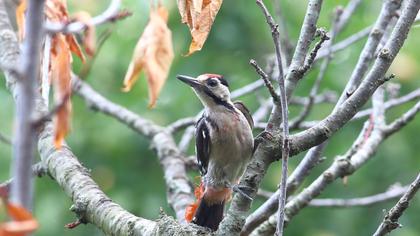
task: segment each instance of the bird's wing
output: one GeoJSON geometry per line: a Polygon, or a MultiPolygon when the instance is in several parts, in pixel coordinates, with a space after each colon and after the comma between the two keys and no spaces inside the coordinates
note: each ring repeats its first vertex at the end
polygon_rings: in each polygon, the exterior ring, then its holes
{"type": "Polygon", "coordinates": [[[211,147],[210,138],[210,134],[207,125],[206,119],[204,115],[198,120],[198,121],[196,125],[196,130],[195,134],[196,140],[196,148],[197,160],[199,167],[201,175],[203,176],[207,173],[207,169],[210,155],[211,147]]]}
{"type": "Polygon", "coordinates": [[[234,105],[238,110],[240,110],[247,120],[249,125],[252,130],[254,126],[254,122],[252,117],[249,111],[244,104],[240,101],[236,101],[235,100],[234,105]]]}

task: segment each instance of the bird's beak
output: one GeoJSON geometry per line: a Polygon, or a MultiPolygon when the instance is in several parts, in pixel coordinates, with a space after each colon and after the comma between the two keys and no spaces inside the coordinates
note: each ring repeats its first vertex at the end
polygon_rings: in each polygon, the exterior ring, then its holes
{"type": "Polygon", "coordinates": [[[194,88],[199,87],[197,86],[201,85],[199,81],[196,79],[192,77],[183,75],[177,75],[176,78],[189,85],[194,88]]]}

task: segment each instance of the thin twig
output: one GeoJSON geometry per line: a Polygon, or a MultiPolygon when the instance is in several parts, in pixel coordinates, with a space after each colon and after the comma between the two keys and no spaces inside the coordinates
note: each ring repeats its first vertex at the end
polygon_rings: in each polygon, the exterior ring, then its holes
{"type": "Polygon", "coordinates": [[[408,186],[393,186],[385,192],[365,197],[356,198],[348,199],[313,199],[309,204],[310,207],[343,207],[368,206],[387,201],[392,200],[399,197],[404,194],[407,190],[408,186]]]}
{"type": "MultiPolygon", "coordinates": [[[[355,33],[335,44],[331,47],[332,54],[333,53],[335,53],[345,49],[349,47],[355,43],[368,36],[372,29],[372,26],[369,26],[355,33]]],[[[328,50],[324,49],[321,49],[318,53],[317,57],[315,58],[315,62],[316,61],[325,57],[328,55],[328,50]]]]}
{"type": "Polygon", "coordinates": [[[49,105],[50,85],[51,85],[50,80],[49,74],[50,66],[50,62],[51,56],[50,58],[51,52],[50,54],[51,46],[51,37],[50,35],[46,35],[44,45],[44,49],[42,61],[42,65],[41,84],[41,95],[44,102],[47,108],[49,105]]]}
{"type": "MultiPolygon", "coordinates": [[[[120,11],[121,0],[112,0],[107,9],[99,15],[91,19],[90,25],[94,25],[96,26],[108,22],[112,22],[117,20],[122,19],[132,14],[127,11],[120,11]]],[[[46,22],[44,26],[47,32],[52,33],[56,33],[60,32],[65,33],[77,33],[83,31],[88,26],[84,23],[80,22],[76,22],[66,23],[46,22]]]]}
{"type": "Polygon", "coordinates": [[[271,109],[272,107],[272,103],[271,99],[266,99],[265,101],[261,102],[261,104],[257,110],[253,113],[252,117],[254,121],[254,123],[258,123],[265,118],[271,109]]]}
{"type": "Polygon", "coordinates": [[[373,235],[374,236],[380,236],[388,234],[388,233],[397,228],[402,227],[398,222],[398,220],[402,215],[404,211],[408,208],[410,200],[415,196],[420,187],[420,173],[419,173],[414,181],[412,182],[407,191],[401,198],[394,207],[390,209],[388,213],[385,215],[384,219],[376,231],[373,235]]]}
{"type": "Polygon", "coordinates": [[[314,47],[310,53],[308,58],[306,60],[304,65],[300,68],[299,69],[299,73],[305,74],[311,67],[312,66],[314,62],[318,52],[322,46],[324,42],[330,39],[330,38],[325,30],[326,29],[319,28],[321,29],[317,29],[315,36],[315,37],[319,36],[320,38],[320,40],[316,43],[314,47]]]}
{"type": "Polygon", "coordinates": [[[2,142],[6,144],[11,145],[12,144],[11,140],[0,132],[0,142],[2,142]]]}
{"type": "Polygon", "coordinates": [[[81,78],[83,80],[88,76],[97,57],[99,55],[102,48],[104,44],[111,35],[112,35],[113,29],[114,28],[110,27],[100,35],[98,39],[96,51],[92,58],[84,64],[78,75],[80,79],[81,78]]]}
{"type": "MultiPolygon", "coordinates": [[[[330,41],[327,43],[326,47],[329,53],[329,54],[323,61],[321,65],[320,70],[314,84],[311,89],[307,102],[300,113],[295,119],[291,121],[290,129],[294,129],[299,126],[299,125],[310,113],[313,106],[315,97],[318,92],[322,79],[324,78],[329,64],[332,58],[331,55],[332,52],[331,47],[336,35],[338,32],[337,25],[340,20],[341,15],[343,11],[336,8],[332,25],[330,41]]],[[[320,44],[328,38],[325,31],[321,31],[321,39],[318,44],[320,44]]],[[[312,64],[316,55],[316,51],[313,55],[312,52],[310,59],[313,61],[307,62],[312,64]]]]}
{"type": "Polygon", "coordinates": [[[337,32],[341,32],[345,27],[351,18],[354,12],[360,4],[361,2],[361,0],[350,0],[340,15],[340,20],[337,22],[336,29],[337,32]]]}
{"type": "MultiPolygon", "coordinates": [[[[35,177],[42,177],[47,174],[49,174],[47,169],[43,164],[42,162],[38,162],[32,166],[32,176],[35,177]]],[[[13,180],[13,178],[10,179],[0,184],[0,198],[5,198],[6,200],[9,196],[11,187],[13,180]]]]}
{"type": "Polygon", "coordinates": [[[419,101],[410,109],[406,112],[399,118],[394,121],[390,124],[388,125],[384,128],[384,132],[388,135],[393,133],[399,130],[403,127],[410,121],[414,119],[414,118],[420,110],[420,101],[419,101]]]}
{"type": "Polygon", "coordinates": [[[284,82],[282,63],[281,50],[280,46],[278,25],[274,23],[274,21],[272,17],[268,11],[262,0],[257,0],[256,3],[262,10],[266,18],[267,23],[270,27],[275,47],[277,61],[278,71],[279,69],[278,81],[280,93],[281,113],[283,133],[282,146],[282,166],[280,186],[279,209],[279,214],[277,227],[276,231],[276,235],[281,236],[283,235],[284,215],[284,209],[286,201],[286,193],[288,169],[289,143],[288,109],[287,102],[287,97],[285,87],[285,80],[284,82]]]}
{"type": "Polygon", "coordinates": [[[195,124],[196,119],[193,117],[187,117],[178,120],[172,123],[167,126],[167,130],[171,133],[174,133],[179,131],[180,130],[188,127],[195,124]]]}
{"type": "MultiPolygon", "coordinates": [[[[324,103],[336,103],[337,101],[337,94],[335,91],[327,90],[322,93],[315,95],[313,103],[315,104],[324,103]]],[[[289,101],[289,105],[304,105],[308,103],[309,99],[310,98],[306,97],[293,96],[289,101]]]]}
{"type": "Polygon", "coordinates": [[[280,102],[280,98],[278,94],[276,93],[274,88],[272,84],[268,78],[268,76],[257,63],[254,59],[251,59],[249,63],[253,66],[257,73],[258,74],[259,74],[261,78],[264,82],[275,104],[279,104],[280,102]]]}
{"type": "MultiPolygon", "coordinates": [[[[391,99],[384,103],[384,108],[387,110],[400,105],[407,103],[420,98],[420,88],[398,98],[391,99]]],[[[372,112],[372,108],[369,108],[358,112],[353,118],[352,120],[354,120],[362,118],[369,116],[372,112]]]]}
{"type": "Polygon", "coordinates": [[[286,81],[286,97],[290,98],[297,85],[298,81],[302,78],[303,74],[298,71],[304,64],[306,56],[309,50],[310,45],[314,36],[316,32],[316,27],[318,19],[320,14],[321,8],[323,1],[321,0],[309,0],[307,9],[299,37],[289,70],[287,74],[286,81]]]}
{"type": "Polygon", "coordinates": [[[374,54],[377,49],[383,35],[391,19],[396,16],[395,12],[399,9],[401,4],[400,0],[396,1],[392,0],[386,0],[383,4],[379,16],[374,25],[366,43],[361,53],[358,61],[349,79],[343,92],[340,97],[338,102],[334,109],[335,110],[348,98],[351,96],[358,87],[362,81],[369,68],[370,63],[375,59],[374,54]]]}

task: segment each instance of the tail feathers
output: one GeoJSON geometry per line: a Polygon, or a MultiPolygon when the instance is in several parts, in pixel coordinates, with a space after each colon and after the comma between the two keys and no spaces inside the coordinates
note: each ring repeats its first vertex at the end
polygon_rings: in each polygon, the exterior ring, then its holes
{"type": "Polygon", "coordinates": [[[196,210],[194,218],[192,219],[192,223],[205,227],[212,229],[214,231],[216,231],[223,217],[224,209],[225,202],[209,203],[204,199],[202,199],[199,205],[197,210],[196,210]]]}

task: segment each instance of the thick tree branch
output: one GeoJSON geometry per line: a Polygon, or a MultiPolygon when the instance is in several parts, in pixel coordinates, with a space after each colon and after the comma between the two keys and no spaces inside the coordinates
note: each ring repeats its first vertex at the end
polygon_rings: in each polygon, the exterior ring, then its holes
{"type": "Polygon", "coordinates": [[[188,205],[194,202],[193,191],[185,169],[184,158],[182,154],[176,146],[172,136],[169,131],[157,125],[150,121],[143,118],[121,106],[113,103],[100,95],[88,85],[73,75],[72,82],[72,88],[75,93],[84,99],[88,106],[95,110],[103,113],[115,118],[135,131],[147,137],[151,140],[151,145],[156,152],[164,172],[167,189],[167,195],[168,201],[175,211],[177,218],[180,222],[185,222],[184,215],[188,205]]]}
{"type": "Polygon", "coordinates": [[[416,178],[411,184],[408,189],[394,207],[386,214],[384,219],[376,231],[373,235],[376,236],[386,235],[387,234],[393,230],[402,226],[398,223],[398,219],[402,216],[403,212],[407,209],[409,205],[409,201],[413,198],[419,189],[420,187],[420,173],[419,173],[416,178]]]}
{"type": "MultiPolygon", "coordinates": [[[[20,59],[20,70],[21,76],[17,82],[16,93],[19,94],[16,98],[16,109],[15,118],[17,123],[13,143],[12,175],[14,179],[11,190],[10,200],[15,203],[30,209],[32,208],[33,183],[31,175],[31,166],[34,161],[34,157],[36,138],[36,132],[31,120],[34,115],[35,93],[39,72],[41,43],[42,41],[42,31],[40,29],[43,24],[43,14],[44,0],[33,0],[28,2],[27,19],[25,22],[26,34],[23,44],[22,53],[20,59]]],[[[8,17],[3,15],[1,20],[8,21],[8,17]]]]}
{"type": "MultiPolygon", "coordinates": [[[[136,217],[122,209],[120,206],[114,203],[100,191],[98,187],[91,178],[86,168],[82,166],[71,152],[69,148],[65,146],[60,150],[55,149],[53,139],[54,139],[52,123],[48,120],[40,129],[38,147],[43,165],[47,167],[50,174],[71,198],[76,203],[83,206],[83,216],[90,222],[96,225],[107,234],[134,235],[143,235],[156,229],[157,223],[136,217]]],[[[16,36],[12,30],[7,17],[0,17],[0,59],[1,63],[8,63],[12,65],[18,62],[19,54],[19,49],[16,36]]],[[[6,83],[16,102],[21,92],[16,84],[18,80],[13,73],[5,72],[6,83]]],[[[39,93],[34,93],[34,112],[43,114],[47,109],[39,93]]],[[[0,8],[0,15],[4,16],[5,12],[0,8]]],[[[31,171],[29,173],[31,179],[31,171]]]]}
{"type": "MultiPolygon", "coordinates": [[[[385,137],[381,131],[375,128],[368,139],[364,141],[364,134],[367,129],[363,129],[363,131],[359,137],[354,143],[349,151],[343,156],[338,156],[331,166],[326,170],[313,182],[300,193],[290,200],[286,205],[287,222],[290,222],[293,216],[299,213],[299,211],[308,205],[311,200],[320,195],[323,190],[331,183],[338,178],[347,176],[353,173],[371,158],[376,151],[379,145],[384,139],[385,137]],[[360,149],[360,143],[365,142],[363,146],[360,149]],[[356,152],[350,156],[354,149],[356,152]]],[[[263,223],[255,230],[253,235],[269,235],[274,232],[277,219],[276,214],[273,214],[267,221],[263,223]]]]}
{"type": "MultiPolygon", "coordinates": [[[[162,235],[163,232],[170,234],[182,232],[186,234],[206,234],[204,230],[188,227],[181,227],[171,217],[164,216],[157,222],[150,221],[133,215],[125,210],[115,203],[105,195],[91,178],[88,170],[80,164],[69,148],[65,145],[59,150],[55,149],[53,141],[54,137],[53,133],[53,125],[50,121],[46,121],[38,130],[38,148],[42,162],[48,169],[49,174],[54,178],[68,196],[71,197],[74,204],[73,209],[78,214],[79,221],[92,223],[102,230],[106,235],[162,235]]],[[[156,133],[154,143],[161,143],[170,147],[168,148],[157,147],[161,162],[163,166],[169,166],[175,169],[165,173],[165,179],[174,178],[168,182],[169,195],[173,197],[175,211],[186,202],[178,197],[186,194],[186,190],[191,190],[187,182],[184,186],[178,186],[179,182],[183,182],[182,175],[177,172],[175,177],[173,171],[179,170],[177,159],[171,157],[178,154],[171,149],[174,145],[170,140],[165,140],[161,133],[156,133]]],[[[0,63],[13,65],[18,62],[19,54],[17,39],[9,24],[5,21],[7,18],[0,17],[0,63]]],[[[15,99],[21,96],[20,91],[16,87],[17,79],[12,72],[5,71],[6,82],[10,91],[15,99]]],[[[34,93],[34,111],[38,114],[45,114],[47,109],[40,93],[34,93]]],[[[154,130],[150,128],[139,129],[146,135],[150,135],[154,130]]],[[[145,120],[138,121],[138,123],[131,124],[135,127],[140,123],[148,124],[145,120]]],[[[0,7],[0,15],[5,13],[0,7]]]]}
{"type": "Polygon", "coordinates": [[[291,136],[291,153],[294,154],[321,143],[327,139],[352,118],[373,93],[386,79],[385,74],[393,60],[402,46],[406,38],[411,26],[420,7],[419,0],[414,0],[407,3],[400,17],[397,22],[396,26],[392,33],[390,38],[385,46],[381,51],[372,68],[357,90],[330,115],[315,126],[303,132],[291,136]]]}
{"type": "Polygon", "coordinates": [[[302,78],[303,74],[300,72],[300,68],[304,65],[305,59],[309,49],[309,47],[314,37],[316,30],[316,26],[317,22],[321,9],[322,4],[323,0],[310,0],[308,4],[307,10],[305,16],[302,26],[299,38],[292,60],[286,79],[286,97],[290,98],[293,91],[297,85],[298,81],[302,78]]]}

